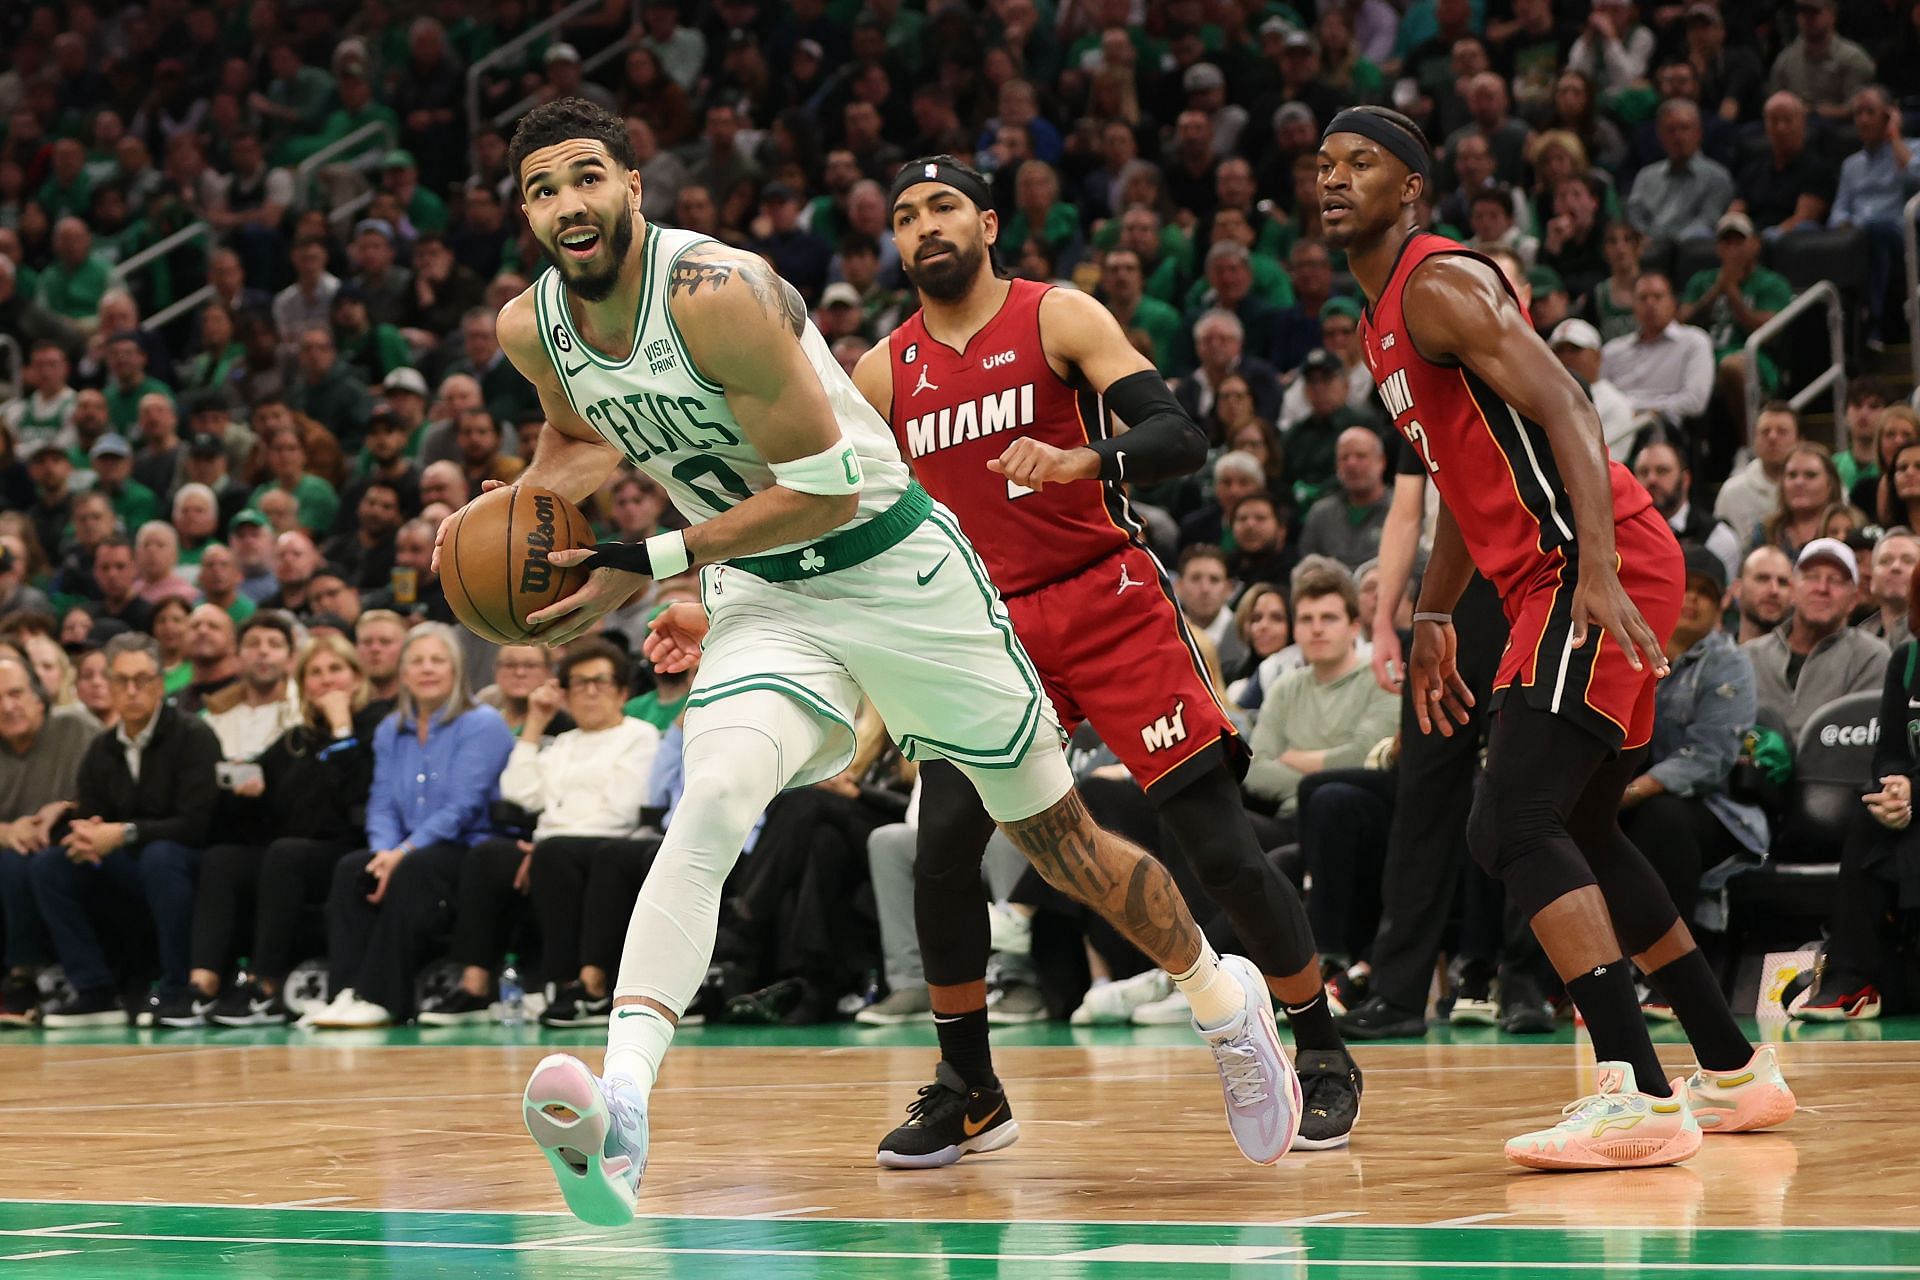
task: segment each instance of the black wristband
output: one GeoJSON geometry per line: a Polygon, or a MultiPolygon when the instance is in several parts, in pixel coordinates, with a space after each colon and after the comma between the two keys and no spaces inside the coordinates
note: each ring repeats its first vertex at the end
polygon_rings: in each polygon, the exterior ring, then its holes
{"type": "Polygon", "coordinates": [[[595,543],[591,549],[593,554],[579,566],[590,570],[605,567],[649,577],[653,576],[651,557],[645,540],[634,543],[608,542],[595,543]]]}

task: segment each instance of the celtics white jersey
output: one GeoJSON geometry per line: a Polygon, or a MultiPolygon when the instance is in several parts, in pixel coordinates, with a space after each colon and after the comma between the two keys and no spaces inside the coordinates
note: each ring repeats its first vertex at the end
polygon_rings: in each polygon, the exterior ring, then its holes
{"type": "MultiPolygon", "coordinates": [[[[634,349],[627,360],[615,361],[592,349],[572,325],[559,272],[549,267],[533,286],[539,330],[574,411],[630,461],[664,486],[677,509],[692,523],[709,519],[776,483],[771,470],[734,418],[721,388],[696,366],[667,306],[672,266],[681,255],[712,237],[648,223],[639,250],[645,262],[634,349]]],[[[858,514],[842,528],[853,528],[889,508],[907,489],[911,478],[888,426],[870,406],[834,358],[823,336],[808,320],[801,335],[802,345],[844,434],[857,453],[864,476],[858,514]]],[[[769,549],[769,555],[807,544],[769,549]]]]}

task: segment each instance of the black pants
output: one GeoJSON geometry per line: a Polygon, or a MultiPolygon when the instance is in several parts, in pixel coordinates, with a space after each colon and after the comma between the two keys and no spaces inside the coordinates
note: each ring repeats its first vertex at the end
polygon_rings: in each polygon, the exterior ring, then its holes
{"type": "MultiPolygon", "coordinates": [[[[524,895],[513,886],[524,853],[512,838],[490,838],[470,848],[461,862],[449,955],[456,962],[493,971],[511,946],[514,925],[524,918],[524,895]]],[[[540,971],[536,957],[521,955],[519,967],[523,977],[540,971]]]]}
{"type": "Polygon", "coordinates": [[[225,973],[240,951],[246,907],[252,906],[251,950],[246,952],[252,974],[278,984],[299,961],[302,938],[311,933],[305,913],[325,902],[336,863],[352,846],[346,842],[284,837],[266,845],[215,845],[204,853],[196,897],[191,948],[193,968],[225,973]]]}
{"type": "Polygon", "coordinates": [[[1862,806],[1851,818],[1843,847],[1821,989],[1827,995],[1851,992],[1869,983],[1884,989],[1890,985],[1893,943],[1898,939],[1900,883],[1895,877],[1899,866],[1899,844],[1920,838],[1913,828],[1896,833],[1881,826],[1862,806]]]}
{"type": "Polygon", "coordinates": [[[1621,811],[1620,822],[1625,833],[1653,864],[1682,918],[1690,921],[1704,871],[1739,853],[1743,847],[1701,799],[1662,793],[1621,811]]]}
{"type": "Polygon", "coordinates": [[[555,837],[537,843],[531,870],[531,897],[542,937],[542,954],[547,978],[564,984],[576,978],[578,968],[597,967],[611,977],[617,974],[635,901],[660,845],[656,838],[636,840],[587,837],[555,837]]]}
{"type": "Polygon", "coordinates": [[[769,807],[766,824],[745,863],[746,873],[736,905],[733,938],[744,954],[725,956],[757,968],[767,981],[797,975],[831,990],[879,962],[878,918],[859,910],[855,897],[868,885],[867,838],[883,822],[897,820],[862,801],[814,788],[786,792],[769,807]]]}
{"type": "Polygon", "coordinates": [[[1303,780],[1299,795],[1299,840],[1313,888],[1306,902],[1311,928],[1323,954],[1346,960],[1365,958],[1374,939],[1382,902],[1382,879],[1396,787],[1395,779],[1381,770],[1345,769],[1320,772],[1303,780]]]}
{"type": "Polygon", "coordinates": [[[381,903],[369,903],[359,879],[374,855],[370,849],[351,853],[336,861],[327,908],[331,991],[353,987],[361,998],[386,1008],[397,1021],[409,1021],[414,1014],[416,973],[430,957],[433,941],[447,930],[466,846],[444,841],[414,850],[394,865],[381,903]]]}
{"type": "Polygon", "coordinates": [[[1466,829],[1492,685],[1509,630],[1496,591],[1476,573],[1454,610],[1460,673],[1476,699],[1471,723],[1448,736],[1421,733],[1409,696],[1403,696],[1394,811],[1382,874],[1382,913],[1373,948],[1373,989],[1398,1008],[1423,1011],[1467,851],[1466,829]]]}

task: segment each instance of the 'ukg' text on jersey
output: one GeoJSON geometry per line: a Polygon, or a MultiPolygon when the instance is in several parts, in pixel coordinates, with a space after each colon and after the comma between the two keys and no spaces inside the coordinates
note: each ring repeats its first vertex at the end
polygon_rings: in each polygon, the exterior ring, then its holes
{"type": "Polygon", "coordinates": [[[905,430],[910,456],[916,458],[982,437],[1032,426],[1034,422],[1034,383],[1029,383],[907,420],[905,430]]]}
{"type": "Polygon", "coordinates": [[[720,446],[739,446],[740,440],[726,425],[708,416],[710,410],[701,399],[691,396],[674,397],[655,393],[632,393],[619,397],[606,397],[585,406],[583,416],[605,437],[616,439],[632,463],[638,465],[653,459],[669,457],[685,450],[708,451],[720,446]]]}

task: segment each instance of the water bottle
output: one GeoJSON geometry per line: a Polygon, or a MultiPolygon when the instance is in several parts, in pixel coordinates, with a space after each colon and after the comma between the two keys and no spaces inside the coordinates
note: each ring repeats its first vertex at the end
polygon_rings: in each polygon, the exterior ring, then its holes
{"type": "Polygon", "coordinates": [[[520,1026],[525,1020],[523,984],[517,968],[517,956],[510,952],[505,959],[505,965],[499,977],[498,992],[499,1020],[504,1026],[520,1026]]]}

